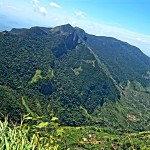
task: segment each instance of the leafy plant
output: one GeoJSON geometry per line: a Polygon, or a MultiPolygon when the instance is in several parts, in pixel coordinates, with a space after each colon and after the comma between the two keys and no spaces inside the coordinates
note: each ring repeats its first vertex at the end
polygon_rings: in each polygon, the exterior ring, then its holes
{"type": "Polygon", "coordinates": [[[0,149],[3,150],[38,150],[36,149],[45,150],[58,150],[59,146],[59,145],[62,141],[64,133],[64,131],[58,129],[58,118],[52,116],[50,121],[48,122],[43,121],[43,118],[45,117],[38,117],[40,116],[33,117],[28,114],[23,116],[20,124],[13,124],[8,123],[8,117],[7,119],[6,117],[4,122],[0,121],[0,149]]]}

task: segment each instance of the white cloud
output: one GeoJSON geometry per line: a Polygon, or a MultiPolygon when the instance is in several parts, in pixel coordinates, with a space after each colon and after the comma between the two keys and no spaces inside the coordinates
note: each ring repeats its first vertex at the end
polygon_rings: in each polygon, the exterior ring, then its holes
{"type": "Polygon", "coordinates": [[[32,0],[32,5],[34,12],[38,12],[39,8],[39,5],[40,1],[38,0],[32,0]]]}
{"type": "Polygon", "coordinates": [[[75,11],[75,16],[79,18],[85,18],[85,14],[86,15],[83,11],[77,11],[76,13],[75,11]]]}
{"type": "Polygon", "coordinates": [[[33,5],[34,4],[37,4],[41,1],[37,0],[32,0],[33,5]]]}
{"type": "Polygon", "coordinates": [[[61,8],[61,6],[56,3],[52,2],[51,1],[50,6],[57,8],[61,8]]]}
{"type": "Polygon", "coordinates": [[[17,11],[21,9],[19,8],[11,5],[7,5],[6,7],[14,10],[18,10],[17,11]]]}
{"type": "Polygon", "coordinates": [[[41,6],[40,8],[39,6],[39,12],[45,16],[47,15],[47,11],[45,7],[41,6]]]}
{"type": "Polygon", "coordinates": [[[135,40],[145,43],[147,42],[145,40],[138,37],[134,39],[137,39],[135,40]]]}
{"type": "Polygon", "coordinates": [[[38,0],[32,0],[32,5],[34,12],[36,12],[40,13],[44,16],[48,15],[46,14],[48,13],[46,8],[40,5],[40,1],[38,0]]]}

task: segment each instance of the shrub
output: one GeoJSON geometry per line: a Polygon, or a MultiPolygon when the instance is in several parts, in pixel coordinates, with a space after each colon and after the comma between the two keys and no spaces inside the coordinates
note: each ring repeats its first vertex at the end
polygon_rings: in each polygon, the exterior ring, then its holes
{"type": "Polygon", "coordinates": [[[0,149],[3,150],[17,149],[22,150],[33,150],[37,149],[44,150],[56,150],[59,148],[59,144],[62,142],[62,138],[64,133],[63,130],[59,129],[58,126],[58,118],[54,117],[51,118],[50,122],[46,122],[42,121],[42,118],[44,117],[38,117],[34,118],[29,115],[24,115],[21,122],[19,125],[13,124],[8,123],[8,119],[6,117],[4,122],[0,121],[0,149]]]}

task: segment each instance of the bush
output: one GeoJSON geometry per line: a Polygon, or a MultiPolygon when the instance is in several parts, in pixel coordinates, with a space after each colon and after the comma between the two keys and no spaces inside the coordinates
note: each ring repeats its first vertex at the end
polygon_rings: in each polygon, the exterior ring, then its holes
{"type": "Polygon", "coordinates": [[[44,117],[38,117],[34,118],[29,116],[30,115],[26,115],[24,116],[23,117],[21,123],[18,125],[12,123],[11,126],[8,122],[8,120],[6,117],[4,122],[0,121],[0,149],[3,150],[17,149],[22,150],[26,149],[27,150],[33,150],[37,149],[44,150],[56,150],[59,148],[59,144],[62,142],[63,132],[64,134],[63,130],[59,129],[58,126],[58,118],[54,117],[51,118],[50,122],[46,122],[42,121],[42,118],[44,117]]]}

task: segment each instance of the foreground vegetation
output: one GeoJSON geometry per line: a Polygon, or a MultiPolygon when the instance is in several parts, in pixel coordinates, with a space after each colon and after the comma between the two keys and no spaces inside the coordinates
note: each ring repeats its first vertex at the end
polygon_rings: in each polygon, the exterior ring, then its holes
{"type": "Polygon", "coordinates": [[[6,118],[4,122],[0,121],[0,149],[3,150],[60,150],[97,150],[101,149],[106,150],[128,150],[126,149],[133,150],[150,150],[150,132],[129,133],[126,131],[123,132],[109,128],[102,128],[94,126],[71,127],[63,127],[59,126],[58,122],[58,118],[51,115],[51,119],[49,122],[43,121],[45,117],[31,117],[28,115],[22,117],[22,120],[20,124],[14,124],[6,118]]]}
{"type": "Polygon", "coordinates": [[[59,147],[59,142],[61,141],[62,133],[57,129],[58,125],[57,120],[58,122],[58,118],[52,116],[50,122],[41,121],[45,118],[43,117],[38,117],[38,116],[33,118],[28,115],[27,115],[23,117],[21,123],[17,125],[18,124],[8,123],[8,121],[6,117],[4,122],[0,121],[0,149],[3,150],[36,150],[34,149],[43,150],[57,150],[59,147]]]}

